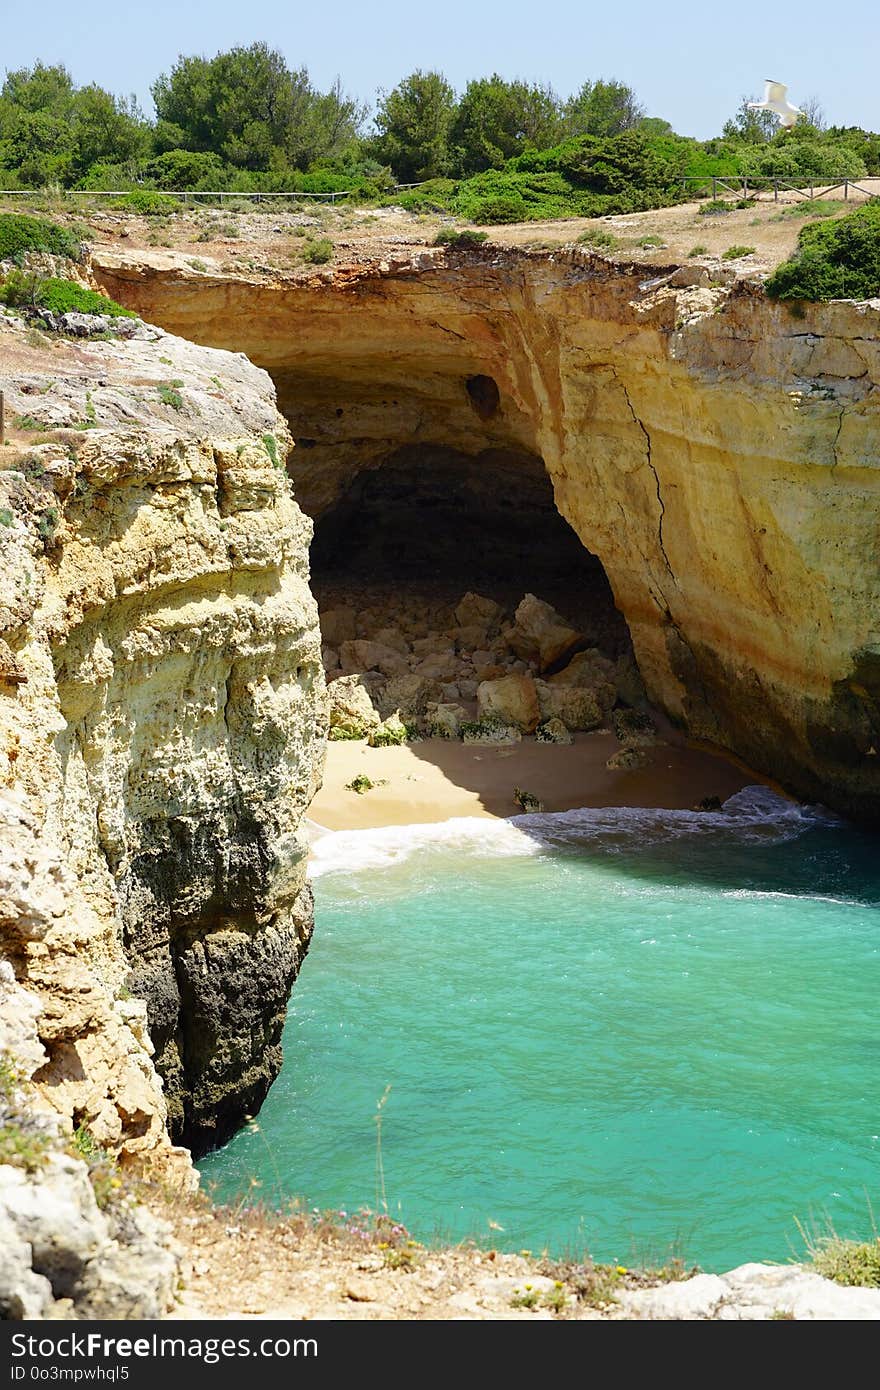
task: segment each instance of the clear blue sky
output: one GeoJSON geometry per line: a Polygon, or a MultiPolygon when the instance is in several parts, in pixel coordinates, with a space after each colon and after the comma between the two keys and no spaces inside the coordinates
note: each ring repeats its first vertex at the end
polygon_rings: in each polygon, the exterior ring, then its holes
{"type": "Polygon", "coordinates": [[[0,50],[0,69],[30,65],[36,60],[65,63],[79,83],[95,81],[115,92],[135,92],[150,115],[149,82],[182,52],[212,54],[220,49],[261,39],[282,50],[291,66],[307,65],[317,86],[326,86],[340,73],[347,88],[367,102],[417,67],[441,69],[458,89],[471,77],[492,72],[550,82],[564,96],[588,78],[616,76],[632,85],[651,114],[666,117],[680,132],[704,138],[717,133],[744,93],[757,92],[766,76],[788,83],[790,100],[818,96],[830,122],[880,129],[880,84],[876,78],[880,20],[876,0],[846,0],[837,8],[816,0],[787,4],[741,0],[700,4],[695,0],[606,0],[600,7],[583,0],[447,0],[420,5],[412,0],[341,1],[292,5],[289,0],[157,0],[112,4],[107,0],[40,0],[39,4],[5,1],[0,50]]]}

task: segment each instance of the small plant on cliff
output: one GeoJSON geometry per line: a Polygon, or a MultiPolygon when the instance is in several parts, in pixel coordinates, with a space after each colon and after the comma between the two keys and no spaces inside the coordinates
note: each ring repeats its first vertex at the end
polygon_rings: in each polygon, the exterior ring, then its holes
{"type": "Polygon", "coordinates": [[[183,399],[179,392],[175,387],[175,383],[163,383],[158,385],[157,390],[162,403],[169,406],[179,412],[183,407],[183,399]]]}
{"type": "Polygon", "coordinates": [[[735,260],[755,254],[756,247],[741,245],[732,245],[725,250],[722,254],[721,259],[728,260],[735,260]]]}
{"type": "Polygon", "coordinates": [[[262,436],[262,441],[273,466],[278,469],[282,469],[282,465],[279,455],[277,443],[274,434],[267,433],[262,436]]]}
{"type": "Polygon", "coordinates": [[[693,258],[707,254],[708,248],[702,244],[695,244],[688,253],[689,257],[693,258]]]}
{"type": "Polygon", "coordinates": [[[13,523],[13,516],[12,512],[5,508],[0,508],[0,525],[7,527],[10,527],[13,523]]]}
{"type": "Polygon", "coordinates": [[[37,524],[37,532],[43,542],[44,549],[48,550],[54,542],[59,522],[59,515],[56,508],[50,506],[40,517],[37,524]]]}
{"type": "Polygon", "coordinates": [[[461,249],[466,249],[478,246],[488,239],[488,233],[472,229],[464,229],[458,230],[448,227],[440,230],[435,237],[433,243],[434,247],[445,246],[461,249]]]}
{"type": "Polygon", "coordinates": [[[306,242],[301,251],[302,258],[308,262],[317,265],[324,264],[332,260],[334,252],[333,243],[329,238],[320,238],[306,242]]]}
{"type": "Polygon", "coordinates": [[[814,1268],[820,1275],[842,1285],[880,1288],[880,1238],[871,1211],[872,1238],[862,1241],[840,1237],[829,1223],[826,1230],[806,1229],[800,1222],[796,1223],[814,1268]]]}

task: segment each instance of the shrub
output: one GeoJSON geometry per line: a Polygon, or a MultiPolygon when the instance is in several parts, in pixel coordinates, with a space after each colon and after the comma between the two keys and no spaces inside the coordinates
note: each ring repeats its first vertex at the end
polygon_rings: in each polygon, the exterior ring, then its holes
{"type": "Polygon", "coordinates": [[[144,216],[160,216],[179,211],[180,203],[178,199],[164,193],[143,189],[139,189],[131,192],[116,201],[113,205],[118,209],[144,216]]]}
{"type": "Polygon", "coordinates": [[[639,239],[636,244],[641,248],[647,249],[660,248],[666,245],[661,237],[654,235],[648,235],[639,239]]]}
{"type": "Polygon", "coordinates": [[[811,1252],[815,1269],[821,1275],[842,1285],[880,1288],[880,1238],[862,1242],[841,1238],[834,1235],[820,1240],[816,1248],[811,1252]]]}
{"type": "Polygon", "coordinates": [[[830,222],[820,222],[803,227],[799,234],[798,245],[792,257],[777,268],[765,283],[768,294],[781,299],[822,300],[836,298],[870,298],[880,294],[880,201],[873,200],[847,216],[830,222]]]}
{"type": "Polygon", "coordinates": [[[306,242],[302,249],[302,258],[312,264],[321,265],[332,260],[334,252],[333,242],[328,238],[321,238],[306,242]]]}
{"type": "Polygon", "coordinates": [[[736,205],[732,200],[718,199],[712,199],[702,204],[699,209],[699,216],[705,216],[724,215],[735,210],[736,205]]]}
{"type": "Polygon", "coordinates": [[[274,467],[280,469],[282,466],[278,451],[277,442],[273,434],[267,433],[262,436],[262,441],[267,452],[274,467]]]}
{"type": "Polygon", "coordinates": [[[520,195],[510,194],[487,198],[477,202],[472,213],[472,220],[479,224],[510,224],[526,220],[526,204],[520,195]]]}
{"type": "Polygon", "coordinates": [[[736,260],[754,254],[756,248],[743,245],[732,245],[725,250],[722,254],[721,259],[728,260],[736,260]]]}
{"type": "Polygon", "coordinates": [[[37,273],[15,269],[9,273],[4,283],[0,284],[0,301],[10,307],[35,307],[39,302],[39,290],[44,278],[37,273]]]}
{"type": "Polygon", "coordinates": [[[446,246],[454,248],[465,249],[480,245],[488,239],[488,233],[471,229],[458,230],[451,228],[443,228],[435,235],[433,246],[446,246]]]}
{"type": "Polygon", "coordinates": [[[704,255],[707,253],[708,248],[702,244],[695,244],[687,254],[692,258],[704,255]]]}
{"type": "Polygon", "coordinates": [[[56,314],[75,312],[113,317],[136,318],[137,314],[104,295],[84,288],[74,282],[59,278],[48,277],[40,283],[38,303],[56,314]]]}
{"type": "Polygon", "coordinates": [[[617,238],[606,230],[598,229],[589,229],[580,234],[577,239],[578,244],[600,249],[614,249],[618,243],[617,238]]]}
{"type": "Polygon", "coordinates": [[[354,777],[350,783],[346,784],[346,789],[351,790],[357,794],[362,795],[373,788],[376,784],[365,774],[359,774],[354,777]]]}
{"type": "Polygon", "coordinates": [[[21,260],[27,252],[43,252],[77,260],[81,259],[81,244],[73,233],[45,219],[31,216],[14,214],[0,214],[0,260],[21,260]]]}

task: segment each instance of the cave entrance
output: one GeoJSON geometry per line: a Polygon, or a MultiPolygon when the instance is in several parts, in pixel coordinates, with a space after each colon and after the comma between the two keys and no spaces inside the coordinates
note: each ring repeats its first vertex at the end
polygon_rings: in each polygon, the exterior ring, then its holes
{"type": "MultiPolygon", "coordinates": [[[[471,590],[499,602],[510,615],[528,591],[549,603],[613,660],[631,649],[628,632],[599,559],[587,551],[556,508],[552,485],[541,457],[511,448],[490,448],[474,455],[436,444],[413,444],[397,449],[378,465],[358,474],[342,497],[317,519],[312,550],[312,585],[322,614],[346,604],[359,610],[358,637],[373,637],[384,628],[394,627],[394,609],[420,605],[427,628],[442,631],[456,622],[449,612],[471,590]]],[[[479,378],[473,392],[481,409],[487,408],[488,390],[479,378]]]]}
{"type": "Polygon", "coordinates": [[[398,600],[448,607],[470,590],[489,596],[511,612],[527,591],[550,603],[606,653],[617,658],[630,644],[626,624],[617,609],[601,561],[589,553],[556,508],[551,481],[539,456],[507,449],[488,449],[476,456],[438,445],[410,445],[396,451],[378,467],[360,473],[343,497],[317,520],[311,552],[311,581],[321,611],[346,603],[364,609],[398,600]]]}

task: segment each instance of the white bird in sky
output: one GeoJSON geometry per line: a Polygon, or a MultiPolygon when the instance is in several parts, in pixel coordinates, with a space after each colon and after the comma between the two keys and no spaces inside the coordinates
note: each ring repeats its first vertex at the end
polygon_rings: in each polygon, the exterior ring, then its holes
{"type": "Polygon", "coordinates": [[[798,117],[806,114],[787,100],[787,86],[771,79],[766,79],[764,98],[762,102],[748,103],[748,110],[767,110],[777,115],[783,127],[793,127],[797,122],[798,117]]]}

